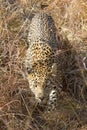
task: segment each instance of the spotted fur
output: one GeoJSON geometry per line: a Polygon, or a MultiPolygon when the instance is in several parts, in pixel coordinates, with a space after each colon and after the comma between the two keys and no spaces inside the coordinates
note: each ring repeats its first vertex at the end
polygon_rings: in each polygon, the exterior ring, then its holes
{"type": "Polygon", "coordinates": [[[62,83],[61,76],[61,72],[59,68],[58,61],[58,60],[55,55],[55,54],[58,50],[59,42],[56,35],[56,28],[54,24],[54,22],[51,16],[48,15],[43,13],[37,13],[32,19],[29,30],[28,37],[29,48],[27,50],[26,55],[26,59],[27,77],[29,82],[29,86],[31,90],[34,94],[35,96],[35,100],[36,98],[38,102],[52,106],[54,108],[57,101],[57,97],[59,92],[59,89],[62,83]]]}

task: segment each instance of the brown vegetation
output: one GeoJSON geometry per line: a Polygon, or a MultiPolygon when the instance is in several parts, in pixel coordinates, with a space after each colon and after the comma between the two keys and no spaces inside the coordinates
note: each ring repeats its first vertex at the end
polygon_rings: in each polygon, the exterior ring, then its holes
{"type": "Polygon", "coordinates": [[[17,130],[15,129],[22,130],[87,130],[87,105],[86,98],[83,94],[84,100],[83,104],[73,97],[69,96],[64,91],[62,98],[59,102],[59,109],[54,113],[49,114],[45,113],[38,108],[36,103],[30,90],[29,91],[28,83],[26,79],[24,64],[25,52],[28,46],[27,43],[27,32],[31,17],[31,14],[41,10],[41,7],[43,7],[43,11],[50,13],[53,17],[58,31],[58,35],[62,35],[63,39],[67,38],[70,44],[76,52],[75,55],[77,61],[83,78],[87,87],[87,72],[84,68],[82,62],[84,57],[87,56],[87,1],[85,0],[43,0],[29,0],[31,1],[25,0],[1,0],[0,3],[0,130],[17,130]]]}

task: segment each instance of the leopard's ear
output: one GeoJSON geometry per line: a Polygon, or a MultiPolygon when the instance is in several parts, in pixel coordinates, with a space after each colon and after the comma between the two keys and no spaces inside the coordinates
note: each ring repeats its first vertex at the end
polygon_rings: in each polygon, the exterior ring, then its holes
{"type": "Polygon", "coordinates": [[[56,76],[57,72],[57,63],[53,63],[51,71],[52,75],[56,76]]]}

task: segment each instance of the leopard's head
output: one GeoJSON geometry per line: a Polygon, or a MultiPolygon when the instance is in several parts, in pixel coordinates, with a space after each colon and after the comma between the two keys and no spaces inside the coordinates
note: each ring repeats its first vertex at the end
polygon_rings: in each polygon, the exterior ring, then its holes
{"type": "Polygon", "coordinates": [[[44,98],[45,94],[46,95],[48,95],[49,90],[48,90],[50,87],[48,88],[46,87],[52,85],[49,83],[51,83],[49,79],[49,75],[52,74],[50,75],[55,75],[56,73],[56,68],[54,64],[50,67],[49,67],[42,65],[36,65],[35,68],[31,69],[33,70],[28,70],[28,76],[29,86],[31,90],[34,94],[35,96],[35,100],[36,98],[38,102],[41,102],[44,98]],[[47,94],[46,93],[46,88],[47,90],[47,94]]]}
{"type": "Polygon", "coordinates": [[[45,66],[39,66],[37,65],[36,67],[31,70],[28,74],[28,76],[29,86],[31,90],[34,94],[35,96],[35,100],[36,98],[38,102],[41,102],[42,98],[43,100],[44,95],[44,91],[46,84],[44,83],[46,83],[47,69],[45,66]]]}

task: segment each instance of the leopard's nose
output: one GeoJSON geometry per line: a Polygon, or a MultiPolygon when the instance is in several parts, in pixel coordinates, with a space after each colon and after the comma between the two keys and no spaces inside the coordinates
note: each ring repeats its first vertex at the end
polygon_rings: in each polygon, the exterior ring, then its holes
{"type": "Polygon", "coordinates": [[[38,101],[38,103],[41,103],[42,102],[44,98],[42,97],[36,98],[38,101]]]}
{"type": "Polygon", "coordinates": [[[44,97],[42,97],[44,96],[40,97],[41,103],[43,101],[44,97]]]}

